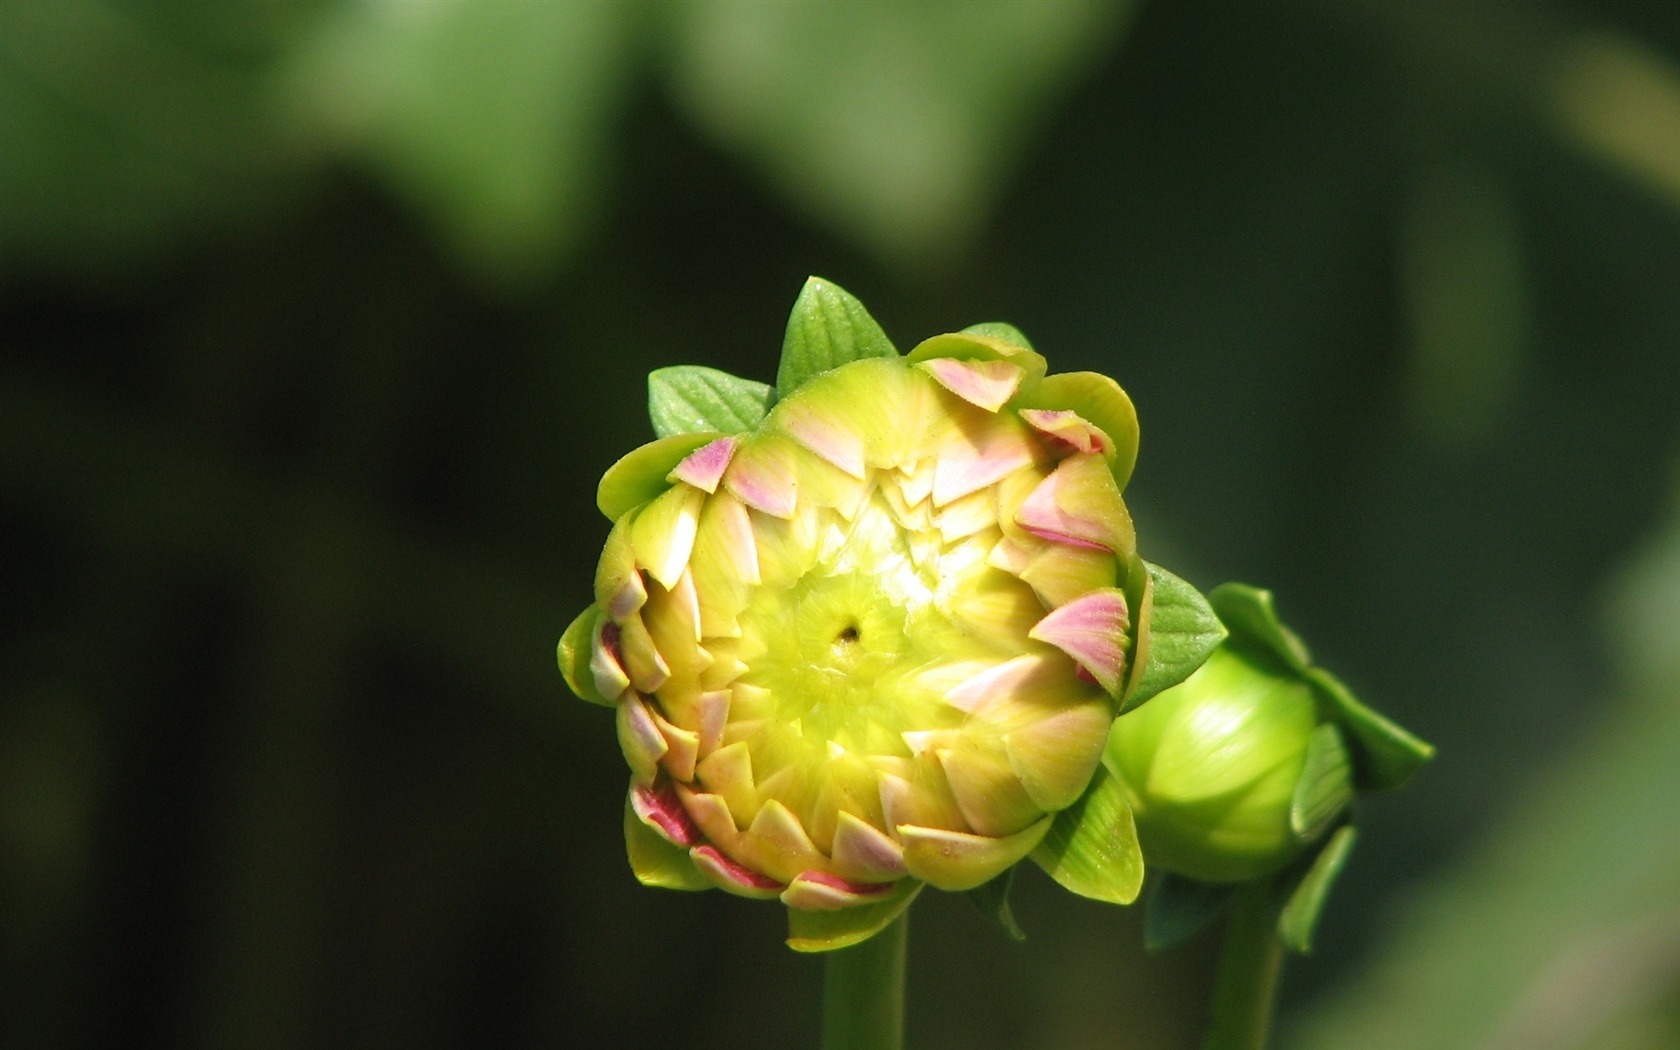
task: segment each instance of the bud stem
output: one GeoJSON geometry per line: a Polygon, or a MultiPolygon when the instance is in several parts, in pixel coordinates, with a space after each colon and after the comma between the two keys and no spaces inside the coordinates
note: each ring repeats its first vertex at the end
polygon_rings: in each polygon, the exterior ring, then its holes
{"type": "Polygon", "coordinates": [[[1279,902],[1272,878],[1258,878],[1242,888],[1232,900],[1213,995],[1212,1017],[1202,1050],[1263,1050],[1267,1042],[1282,960],[1282,945],[1278,935],[1279,902]]]}
{"type": "Polygon", "coordinates": [[[860,944],[826,953],[822,1050],[903,1050],[904,980],[907,951],[907,914],[902,914],[879,933],[860,944]]]}

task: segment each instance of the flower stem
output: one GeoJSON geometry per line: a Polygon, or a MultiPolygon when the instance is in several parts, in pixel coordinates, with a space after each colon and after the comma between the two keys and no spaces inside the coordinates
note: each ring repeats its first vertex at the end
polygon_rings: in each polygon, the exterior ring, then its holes
{"type": "Polygon", "coordinates": [[[1267,1042],[1282,959],[1282,947],[1277,931],[1279,904],[1272,879],[1260,879],[1242,888],[1233,899],[1214,988],[1212,1018],[1202,1050],[1263,1050],[1267,1042]]]}
{"type": "Polygon", "coordinates": [[[830,952],[826,955],[824,989],[823,1050],[903,1050],[904,982],[907,947],[907,914],[902,914],[879,933],[860,944],[830,952]]]}

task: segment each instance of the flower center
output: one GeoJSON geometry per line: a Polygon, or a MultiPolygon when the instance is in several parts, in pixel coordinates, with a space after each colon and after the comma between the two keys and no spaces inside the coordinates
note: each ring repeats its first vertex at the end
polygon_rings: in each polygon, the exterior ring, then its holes
{"type": "Polygon", "coordinates": [[[791,531],[804,541],[781,560],[784,580],[764,580],[740,616],[742,661],[749,669],[740,682],[765,689],[774,700],[772,751],[796,744],[813,760],[827,760],[831,743],[845,750],[870,754],[908,754],[901,732],[951,723],[954,714],[918,683],[915,671],[946,656],[954,632],[940,598],[941,591],[961,582],[950,578],[936,544],[926,544],[893,508],[893,501],[877,490],[849,521],[831,508],[804,509],[791,531]]]}

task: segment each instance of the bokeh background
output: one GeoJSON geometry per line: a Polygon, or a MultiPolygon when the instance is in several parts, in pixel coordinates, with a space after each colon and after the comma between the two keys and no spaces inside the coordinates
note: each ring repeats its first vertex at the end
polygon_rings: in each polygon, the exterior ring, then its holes
{"type": "MultiPolygon", "coordinates": [[[[603,3],[524,0],[9,0],[0,7],[0,1043],[22,1047],[791,1047],[815,1045],[821,962],[786,951],[779,907],[636,887],[620,854],[623,769],[608,717],[567,695],[552,662],[555,638],[583,603],[606,526],[591,505],[595,478],[646,437],[644,372],[682,362],[771,377],[787,309],[807,273],[826,275],[862,297],[901,346],[984,319],[1013,321],[1062,369],[1106,370],[1129,387],[1143,422],[1142,460],[1129,493],[1147,555],[1206,587],[1233,577],[1269,586],[1325,664],[1441,752],[1404,794],[1376,798],[1314,955],[1288,966],[1281,1046],[1667,1049],[1680,1043],[1680,6],[1664,0],[1202,0],[1173,3],[603,3]]],[[[913,918],[910,1041],[915,1048],[1170,1048],[1194,1045],[1215,945],[1144,956],[1135,912],[1072,899],[1027,870],[1015,898],[1029,941],[1011,944],[960,899],[925,895],[913,918]]]]}

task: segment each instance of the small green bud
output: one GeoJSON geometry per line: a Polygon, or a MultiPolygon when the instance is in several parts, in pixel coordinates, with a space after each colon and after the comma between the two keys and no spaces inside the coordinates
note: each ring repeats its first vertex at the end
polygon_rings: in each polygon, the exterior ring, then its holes
{"type": "Polygon", "coordinates": [[[1126,785],[1147,864],[1209,882],[1242,881],[1276,870],[1294,859],[1305,846],[1292,825],[1292,808],[1318,720],[1313,692],[1304,681],[1267,656],[1227,644],[1221,645],[1193,675],[1115,722],[1106,754],[1126,785]]]}

